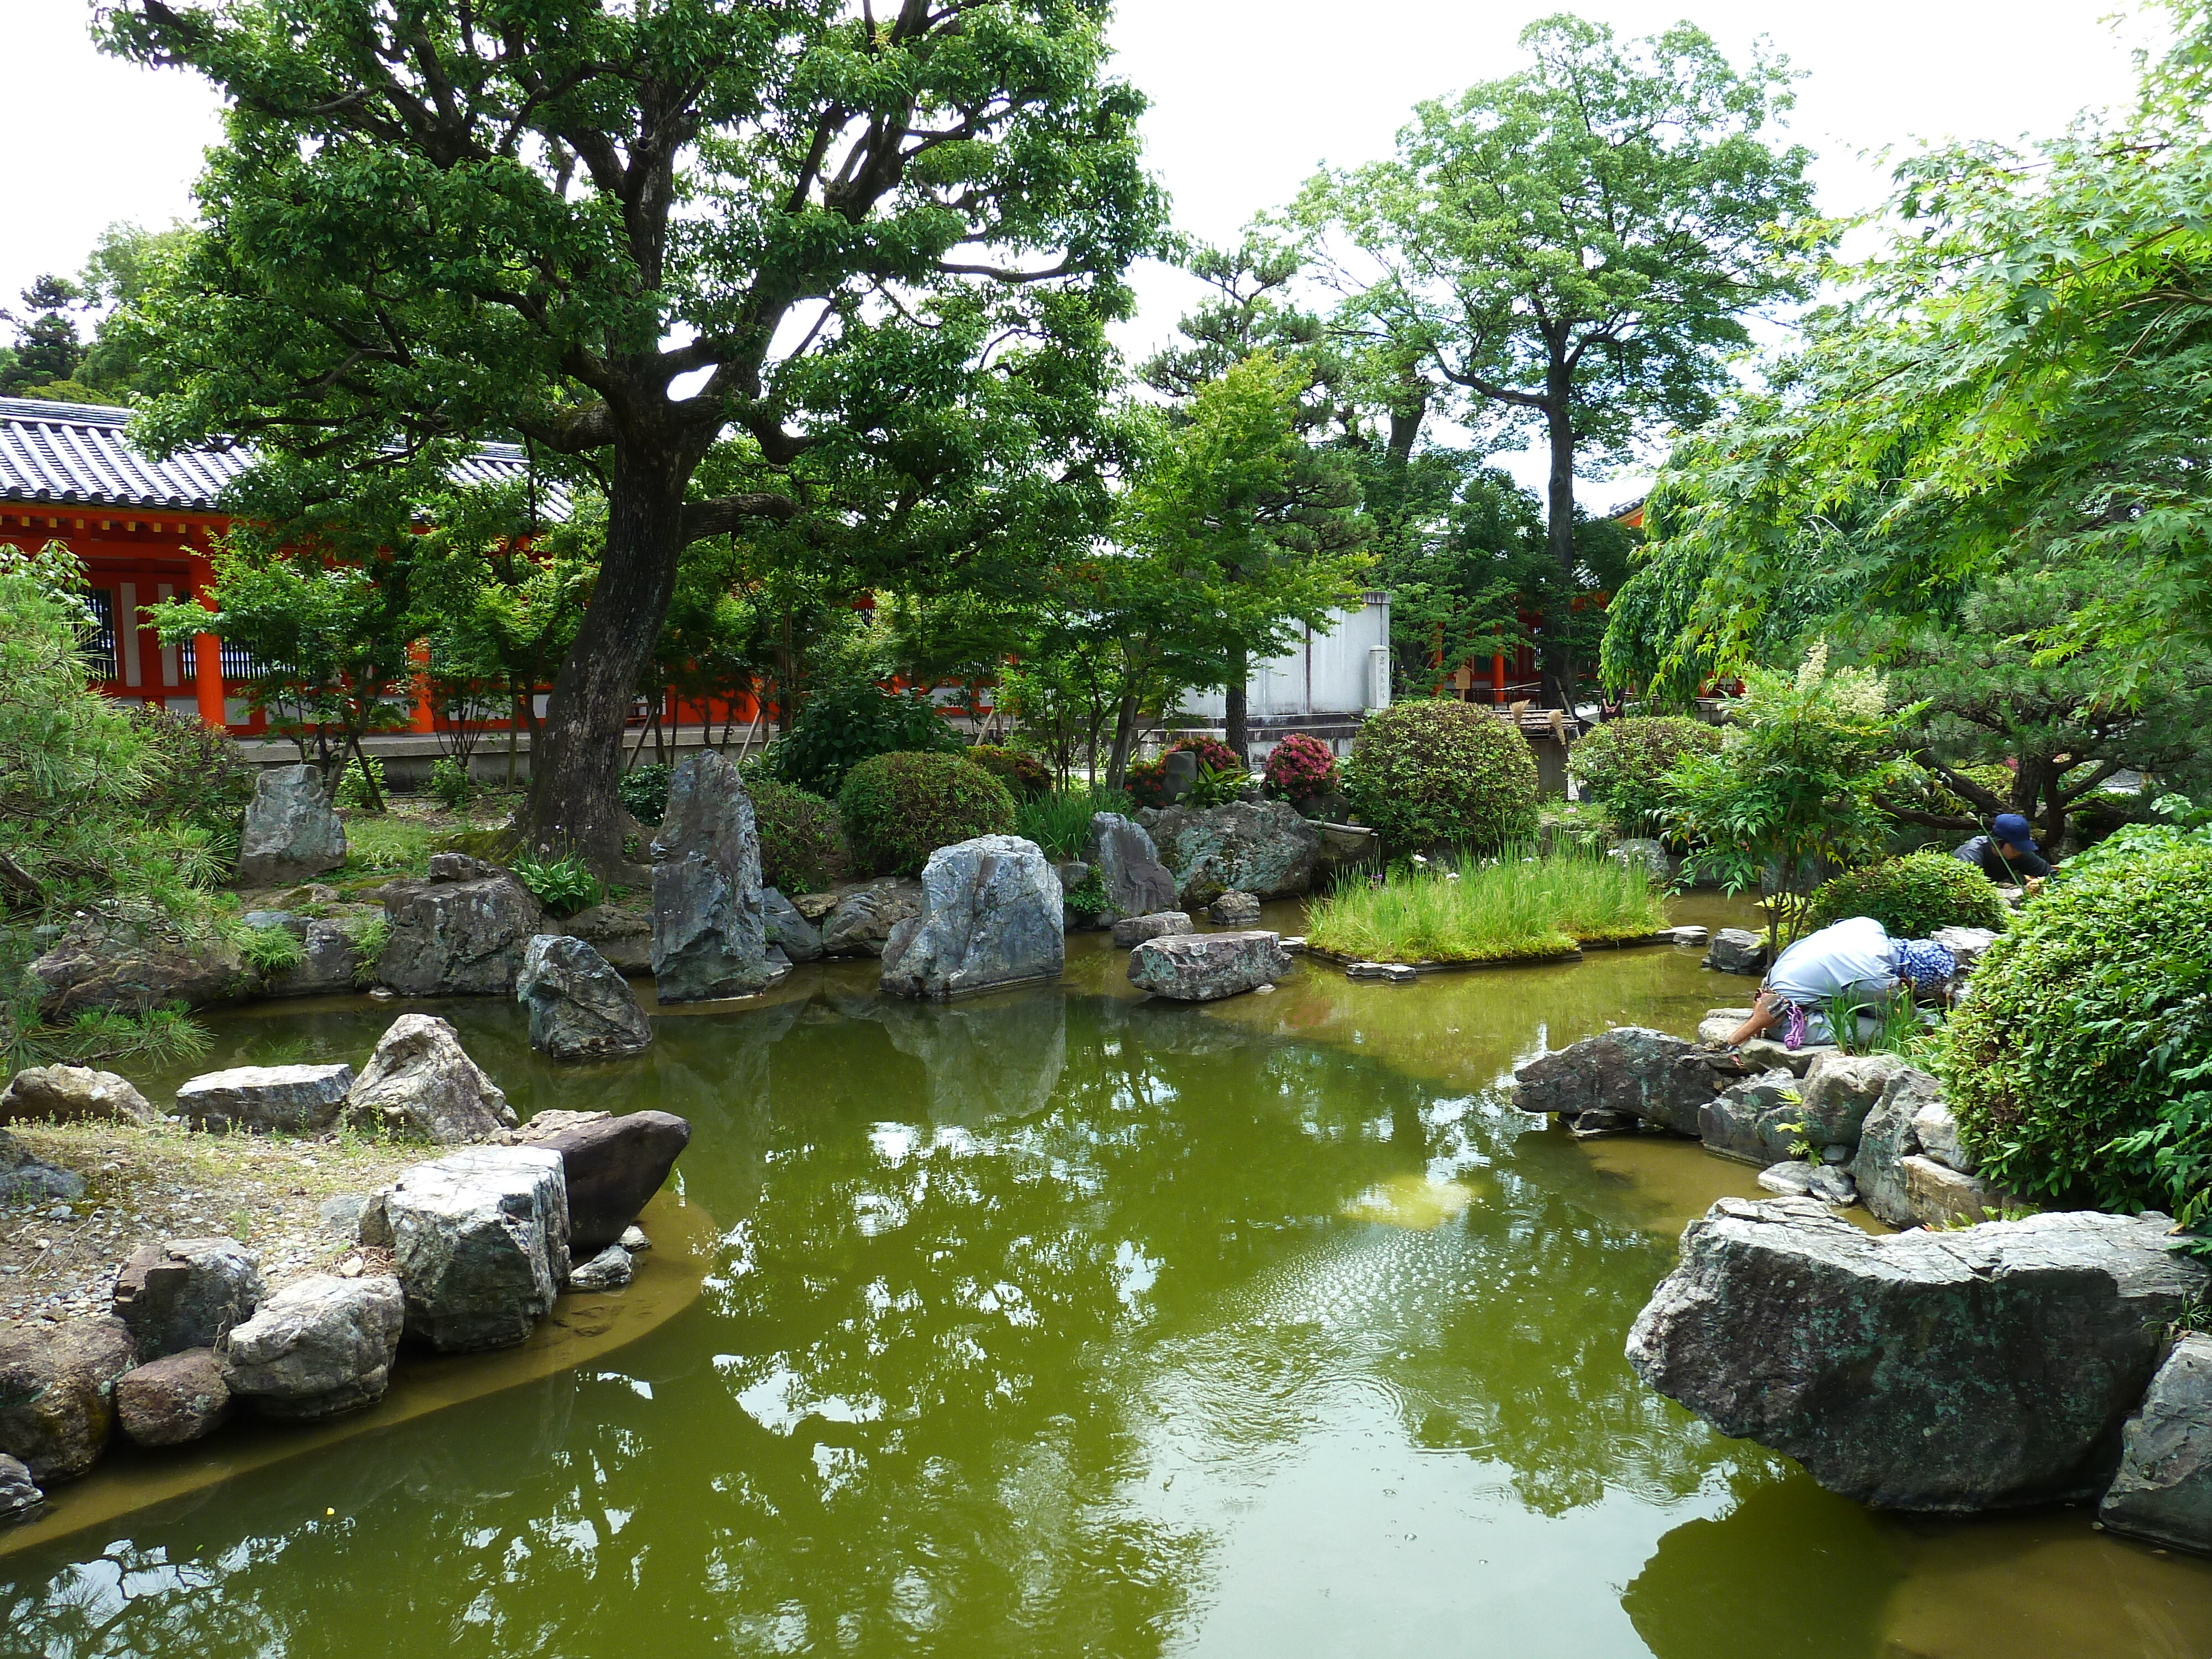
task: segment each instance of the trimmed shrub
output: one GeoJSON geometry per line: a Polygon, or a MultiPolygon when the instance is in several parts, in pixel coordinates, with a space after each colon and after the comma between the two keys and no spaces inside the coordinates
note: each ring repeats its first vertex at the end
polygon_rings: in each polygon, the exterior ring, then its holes
{"type": "Polygon", "coordinates": [[[842,850],[842,838],[836,806],[823,797],[776,779],[755,765],[744,768],[744,779],[753,802],[759,839],[763,882],[789,896],[826,887],[842,850]]]}
{"type": "Polygon", "coordinates": [[[1654,817],[1663,803],[1659,781],[1684,753],[1718,754],[1723,742],[1721,730],[1701,720],[1683,717],[1627,717],[1603,723],[1572,745],[1568,767],[1586,798],[1604,806],[1618,823],[1636,830],[1654,817]]]}
{"type": "Polygon", "coordinates": [[[967,758],[1000,780],[1018,804],[1040,799],[1053,788],[1052,771],[1040,757],[1027,751],[994,745],[975,744],[963,751],[967,758]]]}
{"type": "Polygon", "coordinates": [[[781,780],[827,799],[837,797],[848,771],[861,761],[888,753],[950,751],[965,747],[926,695],[888,691],[867,679],[832,684],[812,693],[789,731],[771,746],[765,759],[769,770],[781,780]]]}
{"type": "MultiPolygon", "coordinates": [[[[1221,799],[1234,799],[1249,773],[1226,743],[1204,736],[1182,738],[1166,746],[1158,757],[1148,762],[1132,763],[1126,772],[1125,787],[1138,807],[1164,807],[1167,804],[1166,757],[1177,752],[1191,752],[1196,757],[1200,777],[1211,772],[1225,777],[1212,793],[1221,799]]],[[[1200,800],[1198,805],[1218,804],[1218,800],[1200,800]]]]}
{"type": "Polygon", "coordinates": [[[1299,805],[1336,788],[1340,780],[1335,754],[1328,744],[1302,732],[1286,734],[1269,753],[1264,769],[1264,793],[1299,805]]]}
{"type": "Polygon", "coordinates": [[[2130,828],[2061,867],[1981,959],[1949,1024],[1940,1064],[1949,1102],[1992,1179],[2016,1191],[2125,1212],[2156,1207],[2195,1228],[2212,1202],[2212,832],[2160,827],[2130,828]]]}
{"type": "Polygon", "coordinates": [[[1533,753],[1519,731],[1472,704],[1436,699],[1401,703],[1370,715],[1343,768],[1343,789],[1354,811],[1392,847],[1403,850],[1444,844],[1486,852],[1534,836],[1537,825],[1537,772],[1533,753]]]}
{"type": "Polygon", "coordinates": [[[1165,757],[1162,756],[1152,760],[1131,763],[1125,771],[1124,787],[1137,807],[1163,807],[1167,805],[1166,795],[1165,757]]]}
{"type": "Polygon", "coordinates": [[[988,834],[1013,834],[1017,812],[1012,797],[1000,781],[957,753],[894,752],[862,760],[848,772],[837,802],[847,842],[856,863],[878,874],[917,874],[935,849],[988,834]]]}
{"type": "Polygon", "coordinates": [[[1814,930],[1849,917],[1865,916],[1878,920],[1893,938],[1923,938],[1939,927],[1958,926],[2002,930],[2008,921],[2008,908],[1984,873],[1942,851],[1929,850],[1886,860],[1839,875],[1814,891],[1804,926],[1814,930]]]}

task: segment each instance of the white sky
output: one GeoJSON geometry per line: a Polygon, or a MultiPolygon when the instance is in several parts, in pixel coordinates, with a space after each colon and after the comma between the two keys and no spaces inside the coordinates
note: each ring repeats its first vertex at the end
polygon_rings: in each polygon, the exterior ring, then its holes
{"type": "MultiPolygon", "coordinates": [[[[1512,0],[1484,5],[1454,0],[1121,0],[1114,29],[1121,72],[1154,100],[1146,123],[1150,161],[1173,195],[1180,226],[1209,240],[1230,240],[1254,213],[1285,202],[1320,162],[1346,166],[1385,155],[1415,102],[1512,70],[1518,30],[1561,5],[1512,0]]],[[[1630,35],[1652,33],[1686,15],[1738,58],[1762,32],[1805,71],[1792,131],[1820,155],[1814,172],[1825,210],[1855,211],[1880,199],[1883,174],[1872,156],[1883,149],[1954,137],[2005,139],[2057,131],[2077,109],[2123,100],[2131,83],[2128,51],[2149,28],[2140,18],[2112,28],[2103,0],[1584,0],[1573,9],[1630,35]]],[[[78,0],[0,0],[0,32],[11,71],[0,108],[0,149],[10,158],[0,189],[0,305],[41,271],[75,272],[101,228],[119,219],[157,225],[191,213],[191,185],[203,149],[218,137],[214,97],[203,84],[178,72],[147,73],[95,53],[85,32],[91,9],[78,0]]],[[[1133,357],[1169,336],[1194,289],[1180,273],[1152,267],[1139,274],[1143,313],[1120,337],[1133,357]]],[[[1596,506],[1638,492],[1641,479],[1593,482],[1585,497],[1596,506]]],[[[1513,469],[1534,483],[1541,469],[1513,460],[1513,469]]]]}

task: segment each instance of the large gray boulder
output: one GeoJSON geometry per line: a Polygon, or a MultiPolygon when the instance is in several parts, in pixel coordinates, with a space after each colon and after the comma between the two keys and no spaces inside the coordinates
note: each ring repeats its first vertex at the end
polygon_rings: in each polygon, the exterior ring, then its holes
{"type": "Polygon", "coordinates": [[[881,957],[891,932],[899,923],[919,915],[921,905],[921,885],[911,878],[886,878],[842,894],[822,921],[823,954],[830,957],[868,956],[881,957]]]}
{"type": "Polygon", "coordinates": [[[257,1257],[231,1238],[214,1237],[175,1239],[137,1249],[118,1271],[112,1293],[112,1311],[131,1333],[135,1352],[142,1362],[191,1349],[212,1347],[231,1328],[252,1316],[265,1293],[257,1257]]]}
{"type": "Polygon", "coordinates": [[[666,1182],[674,1164],[689,1142],[692,1129],[685,1118],[650,1109],[615,1116],[606,1114],[556,1111],[543,1112],[508,1138],[513,1144],[538,1147],[560,1155],[566,1184],[569,1242],[578,1249],[594,1249],[618,1240],[647,1202],[666,1182]]]}
{"type": "Polygon", "coordinates": [[[57,1327],[21,1327],[0,1334],[0,1450],[21,1462],[32,1480],[43,1486],[82,1476],[96,1462],[109,1442],[114,1422],[112,1385],[133,1360],[131,1333],[112,1317],[75,1320],[57,1327]]]}
{"type": "Polygon", "coordinates": [[[19,1459],[0,1452],[0,1524],[23,1519],[44,1503],[44,1494],[32,1479],[27,1467],[19,1459]]]}
{"type": "MultiPolygon", "coordinates": [[[[1795,1143],[1802,1138],[1795,1128],[1802,1108],[1797,1078],[1785,1067],[1776,1067],[1731,1085],[1699,1108],[1699,1137],[1710,1151],[1764,1168],[1791,1160],[1795,1143]]],[[[1827,1143],[1813,1141],[1815,1151],[1827,1143]]]]}
{"type": "Polygon", "coordinates": [[[921,908],[917,916],[899,923],[887,938],[882,958],[881,988],[890,995],[939,1000],[1058,978],[1066,963],[1061,886],[1051,866],[1036,843],[1021,837],[995,834],[938,848],[931,854],[923,872],[921,908]]]}
{"type": "Polygon", "coordinates": [[[1310,890],[1322,846],[1320,833],[1287,802],[1263,799],[1202,809],[1171,807],[1151,816],[1149,831],[1184,908],[1205,907],[1225,891],[1242,890],[1261,899],[1302,896],[1310,890]]]}
{"type": "Polygon", "coordinates": [[[247,888],[282,886],[344,865],[348,851],[344,827],[331,802],[319,769],[303,763],[264,769],[257,776],[254,793],[246,810],[237,871],[240,884],[247,888]]]}
{"type": "Polygon", "coordinates": [[[1751,1438],[1796,1458],[1826,1489],[1879,1507],[1959,1512],[2085,1498],[2102,1491],[2118,1460],[2121,1424],[2147,1387],[2161,1356],[2162,1328],[2212,1281],[2212,1269],[2172,1251],[2165,1222],[2079,1212],[1954,1231],[1872,1237],[1808,1199],[1753,1202],[1726,1198],[1684,1231],[1679,1267],[1658,1288],[1631,1331],[1626,1355],[1646,1382],[1734,1437],[1751,1438]]]}
{"type": "Polygon", "coordinates": [[[235,1067],[193,1078],[178,1088],[175,1097],[179,1112],[197,1128],[313,1133],[330,1127],[337,1120],[356,1078],[351,1066],[343,1064],[295,1064],[277,1066],[235,1067]]]}
{"type": "Polygon", "coordinates": [[[1209,920],[1218,926],[1228,927],[1249,927],[1256,926],[1261,918],[1261,906],[1255,896],[1233,890],[1219,896],[1207,906],[1206,914],[1209,920]]]}
{"type": "Polygon", "coordinates": [[[609,964],[625,975],[642,975],[651,973],[653,921],[649,908],[640,908],[609,901],[575,914],[559,925],[559,932],[589,943],[609,964]]]}
{"type": "Polygon", "coordinates": [[[18,1073],[0,1096],[0,1124],[21,1121],[160,1123],[161,1115],[134,1085],[118,1074],[76,1066],[58,1065],[27,1068],[18,1073]]]}
{"type": "Polygon", "coordinates": [[[1995,930],[1954,926],[1937,929],[1930,936],[1932,939],[1950,951],[1954,959],[1954,985],[1960,984],[1971,975],[1982,956],[2000,935],[1995,930]]]}
{"type": "Polygon", "coordinates": [[[653,904],[653,968],[659,1000],[665,1003],[718,1000],[753,994],[778,977],[766,938],[758,840],[754,808],[737,769],[720,754],[709,750],[679,760],[673,775],[665,816],[652,845],[653,904]]]}
{"type": "Polygon", "coordinates": [[[389,933],[377,967],[381,982],[407,996],[511,994],[528,939],[543,930],[543,906],[512,872],[463,854],[434,854],[427,880],[396,879],[381,890],[389,933]]]}
{"type": "Polygon", "coordinates": [[[653,1029],[629,983],[586,941],[568,936],[539,935],[531,941],[517,985],[517,997],[527,1008],[531,1047],[562,1061],[617,1058],[643,1052],[653,1042],[653,1029]]]}
{"type": "Polygon", "coordinates": [[[250,1320],[233,1328],[216,1351],[224,1383],[232,1396],[246,1400],[262,1414],[273,1418],[309,1420],[366,1407],[383,1396],[403,1327],[404,1303],[398,1279],[386,1276],[344,1277],[319,1273],[294,1280],[274,1294],[250,1320]]]}
{"type": "Polygon", "coordinates": [[[452,1146],[475,1142],[516,1124],[517,1119],[503,1092],[464,1049],[452,1024],[441,1018],[410,1012],[399,1016],[380,1037],[368,1064],[346,1095],[346,1117],[356,1126],[398,1139],[452,1146]]]}
{"type": "Polygon", "coordinates": [[[2212,1335],[2192,1333],[2183,1335],[2157,1370],[2138,1408],[2124,1426],[2121,1467],[2100,1505],[2099,1518],[2108,1529],[2200,1553],[2212,1553],[2212,1335]]]}
{"type": "Polygon", "coordinates": [[[1701,965],[1717,971],[1749,975],[1760,975],[1766,963],[1766,941],[1763,935],[1744,929],[1723,928],[1715,934],[1701,965]]]}
{"type": "Polygon", "coordinates": [[[1176,884],[1159,858],[1158,847],[1150,834],[1130,818],[1116,813],[1099,812],[1092,817],[1085,860],[1098,875],[1113,913],[1124,918],[1169,911],[1176,905],[1176,884]]]}
{"type": "Polygon", "coordinates": [[[793,963],[805,963],[820,959],[825,952],[823,934],[778,889],[766,886],[762,890],[766,942],[781,948],[793,963]]]}
{"type": "Polygon", "coordinates": [[[471,1147],[403,1171],[382,1199],[396,1271],[405,1297],[407,1334],[443,1352],[469,1352],[521,1342],[547,1312],[567,1275],[569,1218],[562,1160],[558,1152],[535,1146],[471,1147]]]}
{"type": "Polygon", "coordinates": [[[1890,1054],[1850,1055],[1834,1050],[1816,1054],[1803,1074],[1800,1118],[1806,1137],[1816,1147],[1836,1144],[1856,1146],[1861,1137],[1863,1123],[1892,1081],[1910,1068],[1904,1058],[1890,1054]]]}
{"type": "Polygon", "coordinates": [[[113,1395],[118,1425],[135,1443],[149,1448],[180,1444],[201,1438],[218,1427],[228,1417],[231,1397],[219,1359],[211,1348],[199,1347],[173,1353],[125,1372],[115,1382],[113,1395]]]}
{"type": "Polygon", "coordinates": [[[1700,1111],[1718,1091],[1723,1079],[1712,1071],[1697,1044],[1647,1028],[1629,1026],[1613,1029],[1537,1058],[1516,1071],[1516,1105],[1524,1112],[1557,1114],[1571,1121],[1587,1112],[1623,1113],[1695,1138],[1701,1133],[1700,1111]]]}
{"type": "Polygon", "coordinates": [[[1166,934],[1139,943],[1131,953],[1127,972],[1130,981],[1152,994],[1182,1001],[1211,1000],[1245,993],[1279,981],[1291,970],[1292,957],[1282,948],[1279,934],[1263,929],[1201,933],[1166,934]]]}

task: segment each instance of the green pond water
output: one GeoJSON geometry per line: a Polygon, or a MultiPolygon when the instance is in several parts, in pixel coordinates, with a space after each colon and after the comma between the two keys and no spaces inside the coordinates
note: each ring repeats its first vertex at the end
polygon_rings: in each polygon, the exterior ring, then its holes
{"type": "MultiPolygon", "coordinates": [[[[1073,939],[1065,985],[933,1009],[878,999],[872,963],[804,971],[769,999],[659,1018],[657,1048],[635,1063],[560,1070],[528,1053],[519,1010],[479,1000],[439,1006],[521,1109],[660,1107],[694,1122],[676,1199],[704,1225],[704,1290],[643,1336],[524,1382],[228,1474],[161,1486],[150,1462],[107,1477],[150,1501],[70,1524],[64,1488],[54,1519],[0,1557],[0,1647],[49,1656],[742,1655],[1676,1656],[2176,1656],[2212,1652],[2212,1565],[2104,1537],[2075,1510],[1960,1525],[1875,1515],[1823,1493],[1787,1459],[1716,1433],[1635,1380],[1621,1346],[1686,1221],[1722,1194],[1756,1193],[1750,1172],[1683,1143],[1643,1138],[1581,1144],[1508,1108],[1498,1086],[1516,1060],[1619,1022],[1682,1030],[1745,990],[1673,948],[1595,954],[1581,963],[1374,985],[1307,963],[1273,994],[1191,1009],[1139,1000],[1097,937],[1073,939]]],[[[362,1057],[396,1007],[364,1000],[245,1010],[222,1019],[214,1064],[362,1057]]]]}

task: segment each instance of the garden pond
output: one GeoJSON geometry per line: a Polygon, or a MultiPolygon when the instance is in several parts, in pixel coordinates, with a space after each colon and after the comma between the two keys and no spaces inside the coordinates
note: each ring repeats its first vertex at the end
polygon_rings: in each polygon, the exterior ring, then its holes
{"type": "MultiPolygon", "coordinates": [[[[660,1016],[655,1049],[630,1063],[560,1069],[527,1050],[520,1009],[484,1000],[434,1005],[522,1109],[659,1107],[691,1120],[695,1139],[647,1221],[658,1245],[632,1290],[574,1311],[506,1356],[410,1365],[377,1409],[309,1432],[251,1427],[161,1459],[125,1451],[0,1543],[8,1651],[57,1656],[380,1656],[407,1650],[588,1659],[718,1654],[1043,1656],[1448,1654],[1961,1659],[2039,1654],[2199,1659],[2212,1648],[2212,1564],[2104,1537],[2072,1510],[1965,1523],[1879,1515],[1823,1493],[1789,1460],[1719,1435],[1636,1380],[1622,1344],[1688,1220],[1723,1194],[1759,1195],[1752,1170],[1659,1136],[1581,1142],[1512,1109],[1501,1085],[1516,1061],[1621,1022],[1682,1030],[1747,990],[1676,947],[1594,951],[1581,962],[1368,982],[1308,962],[1273,992],[1194,1008],[1141,1000],[1103,935],[1074,935],[1064,984],[936,1008],[883,1000],[870,962],[808,969],[759,1000],[660,1016]]],[[[233,1011],[198,1066],[363,1057],[397,1005],[350,999],[233,1011]]],[[[1741,913],[1693,897],[1675,920],[1720,925],[1741,913]]],[[[1296,906],[1278,906],[1266,925],[1303,932],[1296,906]]]]}

